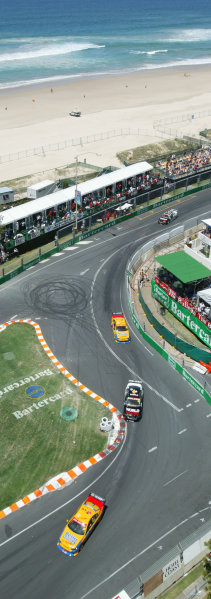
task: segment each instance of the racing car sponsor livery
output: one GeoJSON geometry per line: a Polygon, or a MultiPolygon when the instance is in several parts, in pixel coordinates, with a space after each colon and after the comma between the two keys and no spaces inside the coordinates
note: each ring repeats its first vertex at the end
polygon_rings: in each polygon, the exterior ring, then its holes
{"type": "Polygon", "coordinates": [[[178,216],[178,211],[174,209],[171,209],[167,211],[158,219],[158,223],[161,224],[168,224],[178,216]]]}
{"type": "Polygon", "coordinates": [[[143,410],[143,400],[144,394],[142,382],[138,381],[129,380],[125,390],[125,394],[123,414],[125,420],[131,420],[136,421],[141,419],[143,410]]]}
{"type": "Polygon", "coordinates": [[[69,556],[76,556],[82,548],[85,542],[101,518],[105,509],[105,500],[94,493],[90,493],[86,500],[82,504],[78,510],[69,521],[68,519],[66,525],[58,540],[57,545],[60,551],[69,556]]]}
{"type": "Polygon", "coordinates": [[[111,324],[113,331],[115,341],[119,343],[128,343],[130,340],[130,335],[128,327],[123,313],[119,312],[114,312],[116,313],[112,313],[111,324]]]}

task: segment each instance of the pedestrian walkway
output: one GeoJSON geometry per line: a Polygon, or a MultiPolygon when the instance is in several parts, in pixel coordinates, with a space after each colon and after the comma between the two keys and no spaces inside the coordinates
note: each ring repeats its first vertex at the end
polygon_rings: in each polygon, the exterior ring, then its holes
{"type": "MultiPolygon", "coordinates": [[[[200,365],[185,354],[183,354],[161,337],[152,324],[150,324],[139,300],[138,284],[141,284],[141,291],[145,304],[147,305],[154,316],[160,323],[162,325],[166,327],[174,334],[179,336],[178,332],[174,330],[170,323],[167,324],[161,312],[161,306],[152,295],[152,280],[155,274],[154,269],[154,256],[142,263],[136,272],[133,278],[130,282],[132,291],[132,297],[135,315],[141,326],[149,336],[175,360],[193,376],[202,386],[206,385],[206,390],[211,393],[211,380],[209,381],[209,375],[204,371],[200,372],[200,365]],[[139,282],[143,277],[143,282],[139,282]]],[[[182,248],[177,244],[176,246],[172,246],[171,251],[175,251],[182,248]]],[[[182,337],[182,324],[177,323],[177,328],[181,325],[181,339],[182,337]]]]}
{"type": "Polygon", "coordinates": [[[204,599],[207,597],[207,593],[205,589],[206,584],[201,575],[196,581],[189,586],[181,593],[174,598],[177,599],[193,599],[199,597],[200,599],[204,599]]]}

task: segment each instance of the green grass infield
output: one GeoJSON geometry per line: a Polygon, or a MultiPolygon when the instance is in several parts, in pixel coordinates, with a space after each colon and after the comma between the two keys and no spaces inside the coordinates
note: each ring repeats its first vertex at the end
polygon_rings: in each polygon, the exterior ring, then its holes
{"type": "Polygon", "coordinates": [[[62,374],[49,358],[43,349],[37,337],[35,330],[31,325],[19,323],[11,325],[0,333],[0,414],[0,433],[1,437],[0,452],[0,474],[1,482],[0,509],[5,508],[40,487],[51,478],[64,471],[68,470],[104,449],[107,443],[107,434],[101,432],[99,427],[101,419],[105,416],[111,419],[111,413],[98,402],[79,390],[62,374]],[[69,420],[75,409],[78,415],[75,420],[69,420]]]}

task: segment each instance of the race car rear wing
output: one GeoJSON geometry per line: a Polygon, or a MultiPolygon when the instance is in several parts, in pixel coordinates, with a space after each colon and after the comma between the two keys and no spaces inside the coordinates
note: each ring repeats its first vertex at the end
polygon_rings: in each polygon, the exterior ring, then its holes
{"type": "Polygon", "coordinates": [[[93,493],[90,493],[86,501],[90,501],[92,503],[96,505],[101,509],[102,509],[105,504],[105,499],[104,499],[97,495],[93,493]]]}

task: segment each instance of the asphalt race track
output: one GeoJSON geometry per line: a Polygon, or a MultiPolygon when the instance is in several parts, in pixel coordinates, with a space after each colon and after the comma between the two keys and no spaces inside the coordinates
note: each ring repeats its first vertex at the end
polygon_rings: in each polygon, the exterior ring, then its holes
{"type": "MultiPolygon", "coordinates": [[[[210,480],[210,443],[211,406],[166,363],[139,335],[131,320],[127,304],[124,273],[127,261],[136,249],[165,230],[157,224],[159,214],[163,211],[162,207],[155,213],[146,213],[143,218],[137,217],[98,234],[27,271],[0,287],[0,305],[1,323],[12,318],[31,318],[39,323],[46,341],[60,362],[85,385],[122,410],[124,390],[129,378],[140,377],[144,380],[145,396],[143,419],[140,423],[127,423],[127,436],[122,445],[106,459],[87,471],[68,487],[45,496],[0,521],[0,597],[10,599],[59,599],[109,599],[180,541],[194,531],[210,518],[211,499],[210,480]],[[90,490],[106,497],[107,509],[101,522],[79,555],[74,558],[68,558],[58,551],[56,542],[67,518],[71,516],[90,490]],[[132,339],[130,345],[115,344],[110,326],[111,312],[124,310],[130,327],[132,339]]],[[[177,205],[179,213],[178,219],[167,229],[175,228],[189,218],[197,215],[201,218],[210,216],[210,189],[188,198],[184,198],[177,205]]]]}

